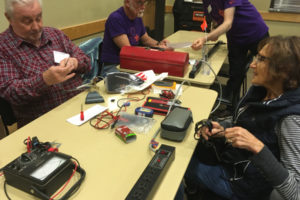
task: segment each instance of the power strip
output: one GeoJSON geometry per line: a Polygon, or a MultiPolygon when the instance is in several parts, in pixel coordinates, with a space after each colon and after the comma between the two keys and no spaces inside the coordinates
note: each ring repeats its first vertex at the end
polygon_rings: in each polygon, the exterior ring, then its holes
{"type": "Polygon", "coordinates": [[[170,146],[162,144],[159,149],[158,149],[150,162],[127,196],[125,200],[139,200],[152,199],[152,197],[167,170],[174,159],[175,157],[175,147],[170,146]]]}

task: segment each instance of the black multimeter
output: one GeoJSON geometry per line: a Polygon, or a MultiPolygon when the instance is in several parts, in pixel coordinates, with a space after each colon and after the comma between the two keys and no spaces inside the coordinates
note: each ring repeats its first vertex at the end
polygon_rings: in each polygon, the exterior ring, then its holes
{"type": "Polygon", "coordinates": [[[38,191],[39,191],[46,195],[50,196],[66,182],[70,177],[72,173],[74,168],[74,164],[71,160],[71,156],[62,153],[56,152],[50,152],[44,149],[36,149],[31,152],[24,153],[19,157],[14,160],[3,168],[4,175],[7,183],[12,186],[38,197],[43,198],[38,191]]]}

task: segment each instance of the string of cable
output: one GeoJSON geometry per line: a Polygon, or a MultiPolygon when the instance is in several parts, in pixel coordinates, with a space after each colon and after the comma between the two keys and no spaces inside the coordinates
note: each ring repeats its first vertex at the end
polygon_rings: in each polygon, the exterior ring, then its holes
{"type": "Polygon", "coordinates": [[[98,82],[104,79],[104,77],[100,76],[95,76],[94,78],[89,81],[91,82],[85,83],[83,84],[71,89],[64,89],[63,87],[63,91],[66,92],[81,91],[82,91],[89,88],[94,87],[95,87],[98,82]]]}
{"type": "Polygon", "coordinates": [[[209,63],[204,60],[201,61],[201,62],[207,65],[213,73],[217,81],[218,87],[219,85],[219,96],[217,105],[212,110],[210,113],[211,114],[213,114],[219,107],[221,103],[222,99],[222,87],[219,79],[217,75],[209,63]]]}
{"type": "MultiPolygon", "coordinates": [[[[160,132],[161,128],[162,127],[159,127],[154,134],[149,144],[149,148],[154,152],[156,152],[156,149],[159,143],[155,140],[155,139],[160,132]]],[[[172,109],[172,108],[174,105],[176,101],[182,86],[186,81],[183,81],[178,88],[174,97],[173,100],[170,105],[167,113],[166,116],[168,116],[168,115],[172,109]]],[[[187,83],[190,85],[190,82],[187,83]]]]}

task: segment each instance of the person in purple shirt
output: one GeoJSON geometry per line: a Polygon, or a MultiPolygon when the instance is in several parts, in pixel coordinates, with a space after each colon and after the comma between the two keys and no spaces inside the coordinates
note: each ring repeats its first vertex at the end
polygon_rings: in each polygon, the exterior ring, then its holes
{"type": "Polygon", "coordinates": [[[147,0],[124,0],[124,5],[115,11],[110,14],[106,22],[105,26],[105,30],[101,55],[102,66],[101,73],[102,76],[105,77],[107,73],[112,72],[119,71],[115,68],[120,62],[119,53],[120,55],[120,49],[124,46],[137,46],[141,44],[146,46],[155,47],[167,48],[167,43],[166,39],[160,42],[150,37],[147,33],[144,26],[142,19],[147,0]]]}
{"type": "MultiPolygon", "coordinates": [[[[257,53],[257,44],[263,39],[269,36],[268,32],[268,28],[261,16],[253,5],[247,0],[203,0],[204,9],[206,16],[212,20],[213,24],[217,24],[217,27],[204,37],[199,38],[192,43],[192,48],[196,50],[201,49],[207,41],[213,41],[217,40],[219,36],[225,33],[227,37],[228,55],[230,69],[229,73],[230,77],[223,92],[223,98],[229,98],[233,93],[233,96],[239,96],[240,86],[242,82],[245,72],[244,68],[247,61],[247,54],[249,50],[255,56],[257,53]]],[[[233,104],[237,103],[233,100],[233,104]]]]}

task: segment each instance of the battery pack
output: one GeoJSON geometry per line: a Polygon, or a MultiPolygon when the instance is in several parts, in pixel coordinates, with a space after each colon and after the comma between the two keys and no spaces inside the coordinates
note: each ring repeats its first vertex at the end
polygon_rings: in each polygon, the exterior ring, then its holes
{"type": "Polygon", "coordinates": [[[135,110],[135,114],[141,116],[145,117],[149,117],[151,118],[153,117],[153,113],[154,111],[152,109],[143,107],[137,107],[135,110]]]}

